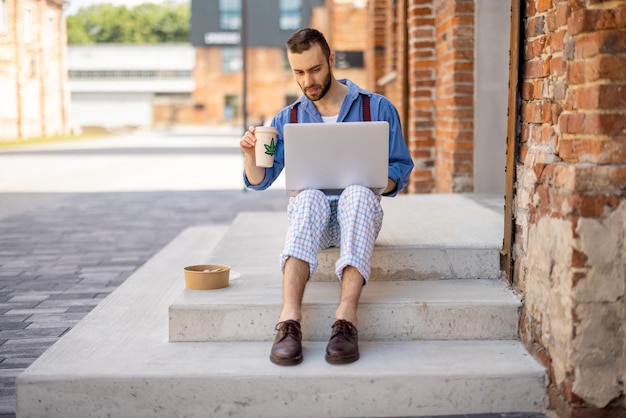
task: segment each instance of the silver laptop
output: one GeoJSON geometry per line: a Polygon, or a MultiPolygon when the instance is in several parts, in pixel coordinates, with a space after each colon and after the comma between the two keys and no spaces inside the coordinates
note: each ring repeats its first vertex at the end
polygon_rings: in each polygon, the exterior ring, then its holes
{"type": "Polygon", "coordinates": [[[318,189],[328,194],[340,194],[347,186],[356,184],[368,187],[377,194],[381,194],[387,186],[388,168],[389,124],[383,121],[377,122],[304,123],[286,124],[283,133],[286,188],[290,197],[305,189],[318,189]]]}

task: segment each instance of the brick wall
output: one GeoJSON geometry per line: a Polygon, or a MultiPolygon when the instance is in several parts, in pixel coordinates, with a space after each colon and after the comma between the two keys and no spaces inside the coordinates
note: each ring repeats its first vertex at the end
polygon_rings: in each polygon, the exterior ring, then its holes
{"type": "MultiPolygon", "coordinates": [[[[389,68],[389,63],[393,63],[397,75],[393,82],[379,90],[402,109],[403,123],[407,125],[407,140],[415,165],[408,189],[410,193],[455,192],[471,192],[473,188],[474,110],[474,0],[406,0],[386,2],[384,42],[385,68],[389,68]],[[404,44],[408,35],[406,69],[404,65],[404,44]],[[405,110],[404,97],[408,97],[405,110]],[[404,77],[409,77],[405,86],[404,77]]],[[[373,10],[379,11],[384,0],[376,0],[373,10]]],[[[379,31],[375,31],[377,44],[381,44],[379,31]]],[[[374,21],[381,23],[373,16],[374,21]]]]}
{"type": "Polygon", "coordinates": [[[410,78],[409,95],[410,99],[409,114],[409,148],[415,164],[409,187],[410,193],[430,193],[435,191],[435,133],[436,111],[435,105],[437,72],[437,62],[435,30],[435,6],[433,0],[409,0],[407,10],[408,34],[409,38],[408,63],[410,78]]]}
{"type": "Polygon", "coordinates": [[[436,3],[436,39],[437,71],[435,99],[436,113],[436,127],[435,131],[436,145],[436,167],[435,178],[436,190],[440,192],[473,192],[473,127],[474,113],[473,109],[474,81],[474,0],[441,0],[436,3]]]}
{"type": "Polygon", "coordinates": [[[621,1],[576,0],[528,0],[526,6],[521,118],[522,122],[517,173],[515,260],[514,274],[515,282],[525,294],[521,339],[549,370],[551,407],[561,416],[624,416],[625,340],[624,336],[626,268],[626,3],[621,1]]]}

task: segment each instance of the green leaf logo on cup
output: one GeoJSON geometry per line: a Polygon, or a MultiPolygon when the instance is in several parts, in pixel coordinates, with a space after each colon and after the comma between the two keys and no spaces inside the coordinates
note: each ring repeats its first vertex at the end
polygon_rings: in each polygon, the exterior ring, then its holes
{"type": "Polygon", "coordinates": [[[276,151],[276,147],[275,143],[274,138],[271,138],[270,144],[264,144],[265,150],[265,154],[272,156],[274,155],[276,151]]]}

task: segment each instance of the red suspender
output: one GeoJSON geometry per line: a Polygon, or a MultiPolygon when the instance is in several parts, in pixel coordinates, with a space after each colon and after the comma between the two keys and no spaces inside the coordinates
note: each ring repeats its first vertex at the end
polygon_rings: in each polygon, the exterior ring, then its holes
{"type": "Polygon", "coordinates": [[[362,114],[363,121],[369,122],[371,121],[370,104],[370,96],[368,95],[362,95],[362,110],[363,116],[362,114]]]}
{"type": "Polygon", "coordinates": [[[298,122],[298,118],[297,111],[299,103],[298,103],[292,107],[290,113],[290,123],[296,123],[298,122]]]}
{"type": "MultiPolygon", "coordinates": [[[[367,122],[371,121],[370,97],[369,95],[362,94],[362,119],[367,122]]],[[[290,113],[290,123],[298,123],[298,118],[297,111],[299,103],[297,103],[291,108],[290,113]]]]}

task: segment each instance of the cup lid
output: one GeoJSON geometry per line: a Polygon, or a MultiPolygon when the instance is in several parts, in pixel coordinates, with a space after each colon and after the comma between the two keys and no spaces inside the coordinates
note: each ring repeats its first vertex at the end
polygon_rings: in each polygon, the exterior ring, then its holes
{"type": "Polygon", "coordinates": [[[277,129],[275,127],[267,126],[258,126],[260,127],[256,127],[255,130],[257,132],[276,133],[277,133],[277,129]]]}

